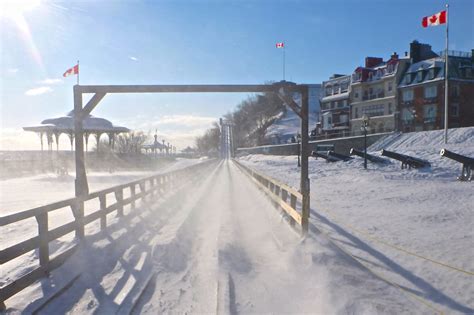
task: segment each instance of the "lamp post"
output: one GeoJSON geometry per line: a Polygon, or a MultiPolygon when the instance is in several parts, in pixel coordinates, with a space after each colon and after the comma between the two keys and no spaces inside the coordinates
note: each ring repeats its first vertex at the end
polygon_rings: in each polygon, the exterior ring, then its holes
{"type": "Polygon", "coordinates": [[[364,169],[367,169],[367,130],[369,125],[370,117],[369,117],[366,115],[365,114],[362,118],[362,127],[361,127],[364,131],[364,169]]]}

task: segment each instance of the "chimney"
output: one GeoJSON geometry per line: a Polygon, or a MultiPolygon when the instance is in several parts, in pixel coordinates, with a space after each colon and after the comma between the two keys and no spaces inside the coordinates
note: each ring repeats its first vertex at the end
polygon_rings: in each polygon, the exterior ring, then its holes
{"type": "Polygon", "coordinates": [[[398,56],[399,57],[397,53],[395,52],[391,55],[391,59],[394,60],[398,60],[398,56]]]}
{"type": "Polygon", "coordinates": [[[412,58],[412,62],[415,63],[424,60],[432,58],[437,57],[437,54],[432,51],[432,49],[431,45],[419,43],[418,41],[414,40],[410,45],[410,57],[412,58]]]}
{"type": "Polygon", "coordinates": [[[376,66],[382,63],[383,61],[383,59],[382,58],[374,57],[366,57],[365,60],[365,67],[367,68],[371,68],[376,66]]]}
{"type": "Polygon", "coordinates": [[[408,52],[406,50],[404,53],[405,58],[406,57],[408,57],[408,52]]]}

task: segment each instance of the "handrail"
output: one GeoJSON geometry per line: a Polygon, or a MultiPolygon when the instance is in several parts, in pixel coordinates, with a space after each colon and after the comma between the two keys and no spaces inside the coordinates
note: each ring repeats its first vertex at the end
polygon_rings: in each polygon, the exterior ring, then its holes
{"type": "Polygon", "coordinates": [[[165,193],[183,181],[184,177],[195,177],[195,172],[204,172],[214,160],[203,162],[177,170],[150,176],[124,184],[119,185],[93,192],[83,197],[71,198],[12,214],[0,217],[0,226],[5,226],[33,217],[37,220],[38,234],[28,239],[16,243],[0,251],[0,266],[14,259],[33,250],[38,250],[39,263],[38,267],[3,285],[0,289],[0,311],[4,310],[6,300],[27,287],[55,268],[59,267],[77,248],[77,243],[69,249],[51,259],[49,251],[49,243],[69,233],[74,232],[76,238],[81,239],[85,238],[85,226],[100,219],[100,232],[107,228],[107,214],[116,211],[118,217],[134,216],[139,212],[135,211],[135,202],[150,195],[165,193]],[[50,212],[69,207],[74,216],[74,220],[51,229],[48,226],[48,216],[50,212]],[[100,208],[84,216],[84,202],[98,198],[100,202],[100,208]],[[107,205],[107,194],[115,194],[115,202],[107,205]],[[130,196],[124,199],[123,192],[130,187],[130,196]],[[131,209],[125,216],[123,210],[126,205],[131,205],[131,209]],[[136,186],[140,186],[137,192],[136,186]]]}
{"type": "Polygon", "coordinates": [[[291,219],[290,224],[294,225],[295,222],[302,227],[302,231],[304,231],[304,224],[308,223],[308,218],[303,218],[301,206],[302,202],[302,194],[294,188],[283,183],[266,175],[264,175],[246,166],[234,159],[237,166],[253,179],[255,183],[265,191],[269,197],[287,213],[291,219]],[[290,197],[290,203],[287,202],[289,195],[290,197]]]}

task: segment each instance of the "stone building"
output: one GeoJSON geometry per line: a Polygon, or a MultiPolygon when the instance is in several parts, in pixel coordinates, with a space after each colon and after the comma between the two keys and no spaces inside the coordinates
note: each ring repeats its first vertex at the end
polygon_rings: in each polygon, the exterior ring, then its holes
{"type": "Polygon", "coordinates": [[[397,129],[398,113],[397,109],[398,99],[397,86],[401,76],[405,71],[409,58],[405,57],[401,58],[395,53],[385,62],[382,58],[370,57],[365,58],[365,66],[357,68],[351,76],[350,97],[351,118],[350,122],[352,134],[361,134],[362,118],[365,115],[370,117],[370,128],[371,132],[383,132],[392,131],[397,129]]]}
{"type": "MultiPolygon", "coordinates": [[[[400,118],[400,130],[404,132],[439,129],[444,128],[445,102],[445,62],[444,53],[439,55],[432,52],[431,46],[414,41],[410,45],[410,53],[411,61],[407,70],[403,75],[398,86],[400,118]]],[[[448,118],[448,127],[459,127],[474,126],[474,58],[472,52],[458,52],[450,51],[448,56],[449,64],[449,88],[448,103],[449,107],[448,118]]]]}
{"type": "Polygon", "coordinates": [[[322,134],[327,135],[345,135],[350,129],[349,123],[350,113],[350,101],[349,94],[350,90],[351,76],[349,75],[334,74],[329,80],[322,83],[322,96],[320,101],[321,105],[321,124],[322,134]]]}

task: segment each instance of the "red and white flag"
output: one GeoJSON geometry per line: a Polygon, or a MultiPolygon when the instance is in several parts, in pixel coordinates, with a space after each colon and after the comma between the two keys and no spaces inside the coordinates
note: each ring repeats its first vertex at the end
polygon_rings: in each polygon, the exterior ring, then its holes
{"type": "Polygon", "coordinates": [[[76,65],[69,69],[65,72],[64,71],[63,77],[66,77],[72,75],[77,75],[79,72],[79,66],[77,63],[76,65]]]}
{"type": "Polygon", "coordinates": [[[280,42],[276,43],[276,48],[284,48],[284,43],[283,42],[280,42]]]}
{"type": "Polygon", "coordinates": [[[445,10],[430,16],[424,17],[422,20],[422,26],[425,28],[429,26],[436,26],[442,24],[446,24],[447,20],[447,17],[446,10],[445,10]]]}

